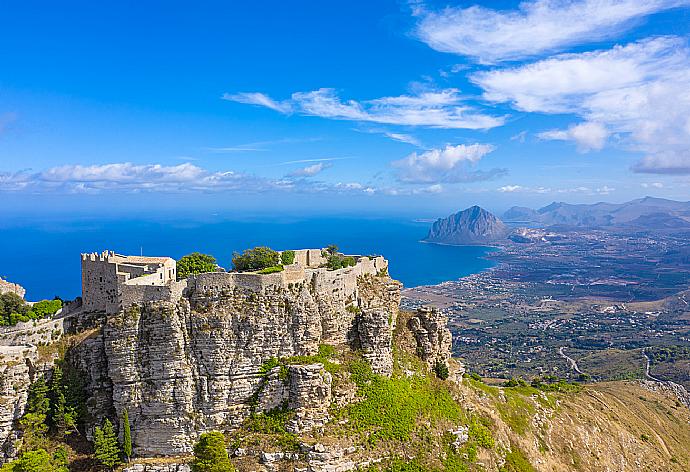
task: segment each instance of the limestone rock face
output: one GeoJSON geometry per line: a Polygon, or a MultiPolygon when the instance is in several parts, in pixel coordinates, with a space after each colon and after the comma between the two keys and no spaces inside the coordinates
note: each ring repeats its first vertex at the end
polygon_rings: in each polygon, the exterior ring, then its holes
{"type": "Polygon", "coordinates": [[[390,374],[392,329],[397,315],[400,285],[383,273],[362,273],[360,266],[334,271],[315,269],[307,272],[304,280],[280,284],[263,283],[254,287],[223,287],[208,276],[203,283],[192,284],[177,301],[163,300],[134,303],[107,317],[101,335],[88,340],[88,344],[80,347],[76,362],[87,375],[89,395],[95,398],[88,407],[93,418],[121,418],[124,410],[128,410],[135,453],[140,456],[188,454],[201,432],[212,430],[229,431],[237,427],[254,411],[267,411],[286,402],[295,412],[292,430],[303,432],[328,420],[328,408],[332,400],[331,377],[321,364],[290,365],[286,384],[277,369],[263,376],[259,370],[268,359],[316,355],[320,344],[338,345],[338,349],[364,348],[376,371],[390,374]]]}
{"type": "Polygon", "coordinates": [[[372,367],[372,372],[388,375],[392,373],[393,366],[392,351],[392,337],[386,334],[392,332],[391,320],[387,319],[387,312],[384,310],[371,310],[367,309],[359,316],[357,325],[360,344],[364,358],[368,360],[372,367]]]}
{"type": "Polygon", "coordinates": [[[323,426],[329,419],[328,409],[331,403],[332,395],[331,387],[332,381],[332,375],[325,371],[322,364],[318,363],[309,365],[295,365],[289,366],[289,377],[290,383],[288,407],[296,412],[288,427],[292,433],[299,433],[310,430],[317,426],[323,426]]]}
{"type": "Polygon", "coordinates": [[[413,333],[417,342],[417,350],[421,358],[429,364],[430,368],[434,368],[435,364],[439,362],[446,364],[451,357],[452,339],[451,333],[447,326],[448,319],[446,315],[435,309],[426,307],[422,307],[409,319],[408,326],[413,333]]]}
{"type": "Polygon", "coordinates": [[[28,389],[32,379],[32,365],[38,357],[36,346],[0,346],[0,464],[15,457],[17,452],[16,448],[18,436],[18,432],[14,428],[15,423],[23,414],[28,395],[28,389]]]}

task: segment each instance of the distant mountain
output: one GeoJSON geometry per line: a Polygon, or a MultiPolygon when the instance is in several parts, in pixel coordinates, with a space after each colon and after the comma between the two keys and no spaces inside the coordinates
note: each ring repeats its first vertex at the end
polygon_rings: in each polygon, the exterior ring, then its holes
{"type": "Polygon", "coordinates": [[[510,231],[503,222],[491,213],[477,206],[473,206],[467,209],[434,222],[427,236],[424,240],[428,242],[451,244],[464,244],[468,245],[489,243],[505,239],[510,231]]]}
{"type": "Polygon", "coordinates": [[[560,202],[554,202],[536,211],[522,207],[514,207],[505,212],[503,217],[506,222],[529,222],[547,226],[558,226],[582,228],[611,228],[616,227],[652,230],[657,229],[690,229],[690,202],[680,202],[658,198],[646,197],[621,204],[614,204],[601,202],[594,204],[571,204],[560,202]]]}

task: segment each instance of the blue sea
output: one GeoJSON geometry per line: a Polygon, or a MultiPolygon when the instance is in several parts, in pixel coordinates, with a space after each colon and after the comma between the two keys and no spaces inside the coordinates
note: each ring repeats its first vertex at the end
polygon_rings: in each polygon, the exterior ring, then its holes
{"type": "Polygon", "coordinates": [[[430,223],[391,218],[282,218],[204,220],[103,220],[91,218],[63,220],[39,220],[10,223],[6,221],[0,229],[0,276],[25,286],[28,300],[36,300],[58,296],[68,300],[80,295],[80,253],[110,250],[123,254],[179,257],[194,251],[213,254],[223,267],[231,267],[232,252],[260,245],[279,249],[324,247],[329,244],[337,244],[344,253],[384,255],[390,262],[389,273],[408,287],[433,284],[455,279],[487,269],[494,263],[484,257],[494,249],[486,247],[437,245],[419,242],[427,233],[430,223]]]}

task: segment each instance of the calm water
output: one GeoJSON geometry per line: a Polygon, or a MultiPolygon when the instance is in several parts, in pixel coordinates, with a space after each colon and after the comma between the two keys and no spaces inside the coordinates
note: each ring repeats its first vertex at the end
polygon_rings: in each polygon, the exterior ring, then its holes
{"type": "Polygon", "coordinates": [[[222,266],[229,268],[232,252],[259,245],[267,245],[277,249],[323,247],[332,243],[337,244],[343,252],[357,254],[380,254],[390,260],[390,274],[408,287],[438,283],[482,271],[494,264],[482,257],[493,249],[484,247],[446,246],[418,242],[426,235],[429,224],[396,219],[358,219],[314,218],[273,221],[207,221],[203,222],[91,221],[71,221],[35,222],[0,228],[0,275],[27,288],[27,299],[36,300],[58,295],[64,298],[73,298],[80,295],[80,253],[110,249],[123,254],[165,255],[177,258],[190,252],[199,251],[213,254],[222,266]]]}

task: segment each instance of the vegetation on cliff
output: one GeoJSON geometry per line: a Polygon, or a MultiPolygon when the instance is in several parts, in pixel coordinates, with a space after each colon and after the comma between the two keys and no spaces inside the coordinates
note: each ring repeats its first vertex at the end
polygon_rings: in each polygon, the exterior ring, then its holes
{"type": "Polygon", "coordinates": [[[13,292],[0,294],[0,326],[12,326],[19,322],[24,322],[51,316],[57,312],[62,306],[62,302],[60,299],[48,300],[42,300],[31,305],[27,303],[20,297],[13,292]]]}
{"type": "Polygon", "coordinates": [[[176,266],[178,280],[184,279],[192,275],[203,273],[216,271],[218,266],[216,258],[211,255],[196,252],[184,256],[177,261],[176,266]]]}
{"type": "Polygon", "coordinates": [[[281,262],[281,257],[280,253],[268,247],[262,246],[251,249],[247,249],[241,254],[236,252],[233,254],[232,261],[234,268],[238,271],[256,271],[272,267],[280,266],[281,262]]]}

